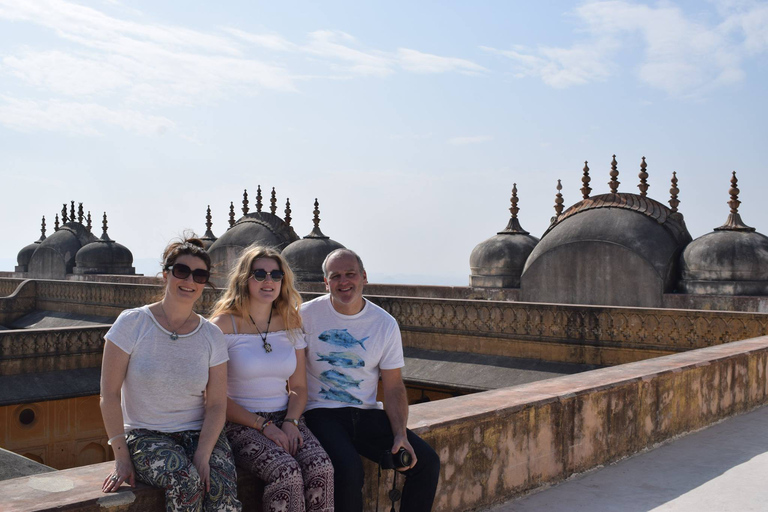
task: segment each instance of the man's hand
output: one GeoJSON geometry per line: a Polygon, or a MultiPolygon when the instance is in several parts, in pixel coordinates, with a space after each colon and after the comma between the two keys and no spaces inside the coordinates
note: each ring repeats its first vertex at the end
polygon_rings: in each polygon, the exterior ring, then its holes
{"type": "Polygon", "coordinates": [[[395,454],[400,450],[401,447],[410,453],[412,460],[410,466],[406,467],[398,468],[394,468],[400,471],[405,471],[414,467],[417,462],[417,458],[413,449],[407,439],[407,436],[403,434],[404,435],[396,435],[394,438],[394,443],[390,453],[395,454]]]}

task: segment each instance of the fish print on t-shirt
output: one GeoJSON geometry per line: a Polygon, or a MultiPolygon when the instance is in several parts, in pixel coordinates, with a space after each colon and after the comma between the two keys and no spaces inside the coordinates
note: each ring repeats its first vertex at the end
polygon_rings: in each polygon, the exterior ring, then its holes
{"type": "MultiPolygon", "coordinates": [[[[323,399],[358,405],[362,405],[362,401],[350,393],[346,389],[354,387],[360,390],[360,384],[364,381],[355,379],[343,372],[335,369],[323,371],[319,376],[319,380],[329,387],[327,388],[321,387],[319,394],[323,399]]],[[[366,366],[364,360],[354,352],[346,351],[344,352],[331,352],[327,354],[316,353],[318,362],[326,362],[337,368],[358,368],[366,366]]],[[[358,345],[365,351],[364,341],[368,339],[368,335],[358,340],[345,329],[329,329],[318,335],[319,340],[330,344],[348,348],[358,345]]]]}

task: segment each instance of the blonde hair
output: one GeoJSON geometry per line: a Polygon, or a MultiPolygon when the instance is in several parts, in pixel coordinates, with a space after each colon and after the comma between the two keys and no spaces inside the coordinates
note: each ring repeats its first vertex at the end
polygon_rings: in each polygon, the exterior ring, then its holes
{"type": "Polygon", "coordinates": [[[279,252],[272,248],[260,246],[250,246],[243,251],[229,275],[227,287],[224,292],[214,306],[210,318],[226,314],[235,314],[244,319],[248,318],[250,299],[248,283],[254,261],[261,258],[267,258],[276,261],[279,267],[284,273],[279,296],[273,303],[273,307],[282,318],[286,329],[290,334],[293,329],[302,329],[302,321],[298,311],[302,301],[294,285],[294,275],[286,261],[279,252]]]}

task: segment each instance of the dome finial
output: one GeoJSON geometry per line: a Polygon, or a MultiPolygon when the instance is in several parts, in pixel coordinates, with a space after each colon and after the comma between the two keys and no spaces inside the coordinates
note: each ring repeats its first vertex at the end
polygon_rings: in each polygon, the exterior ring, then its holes
{"type": "Polygon", "coordinates": [[[619,174],[617,167],[616,155],[614,153],[611,165],[611,169],[610,174],[611,178],[608,184],[611,190],[611,193],[616,194],[618,193],[618,187],[620,183],[617,178],[619,174]]]}
{"type": "Polygon", "coordinates": [[[648,174],[646,171],[647,165],[645,161],[645,157],[643,155],[642,160],[640,167],[641,170],[639,174],[640,182],[638,186],[640,190],[640,197],[646,197],[649,186],[647,183],[648,174]]]}
{"type": "Polygon", "coordinates": [[[256,206],[256,211],[261,213],[262,209],[262,194],[261,189],[259,184],[257,187],[256,206]]]}
{"type": "Polygon", "coordinates": [[[103,241],[108,242],[112,241],[109,237],[107,232],[108,228],[107,215],[105,211],[103,214],[103,220],[102,224],[103,232],[100,238],[103,241]]]}
{"type": "Polygon", "coordinates": [[[92,231],[92,222],[91,213],[92,212],[88,211],[86,219],[87,223],[86,228],[89,233],[93,232],[92,231]]]}
{"type": "Polygon", "coordinates": [[[75,200],[71,201],[71,205],[70,218],[69,216],[70,222],[75,222],[75,200]]]}
{"type": "Polygon", "coordinates": [[[290,201],[288,197],[286,200],[285,215],[284,220],[287,225],[290,226],[291,218],[290,213],[291,215],[290,201]]]}
{"type": "Polygon", "coordinates": [[[216,240],[215,236],[212,232],[212,218],[210,205],[207,206],[206,221],[206,231],[203,238],[216,240]]]}
{"type": "Polygon", "coordinates": [[[671,194],[669,202],[671,210],[674,213],[678,212],[678,207],[680,203],[678,199],[678,195],[680,191],[677,186],[678,180],[676,176],[676,172],[673,171],[671,182],[670,194],[671,194]]]}
{"type": "Polygon", "coordinates": [[[234,226],[235,224],[235,214],[233,202],[230,203],[229,220],[229,224],[230,228],[234,226]]]}
{"type": "Polygon", "coordinates": [[[319,227],[320,221],[320,216],[319,203],[316,197],[314,203],[313,218],[313,222],[314,226],[311,232],[303,238],[312,238],[327,239],[328,237],[323,234],[319,227]]]}
{"type": "Polygon", "coordinates": [[[46,227],[45,216],[42,216],[41,229],[41,236],[39,240],[40,241],[41,241],[45,240],[46,236],[46,227]]]}
{"type": "Polygon", "coordinates": [[[583,185],[581,189],[583,199],[588,199],[592,190],[589,184],[591,180],[589,173],[588,161],[585,161],[584,164],[582,180],[583,185]]]}
{"type": "Polygon", "coordinates": [[[554,208],[557,216],[561,215],[563,211],[563,202],[564,204],[563,196],[560,191],[562,190],[561,180],[559,179],[556,187],[557,191],[554,208]]]}
{"type": "Polygon", "coordinates": [[[81,225],[83,223],[84,215],[83,203],[79,201],[78,206],[78,221],[81,225]]]}
{"type": "Polygon", "coordinates": [[[242,204],[243,204],[242,211],[244,216],[248,214],[249,208],[247,189],[244,189],[242,204]]]}
{"type": "Polygon", "coordinates": [[[727,202],[730,207],[730,213],[724,225],[715,228],[715,231],[727,230],[734,231],[755,231],[755,228],[747,226],[742,220],[738,211],[739,206],[741,202],[738,197],[740,191],[737,186],[739,183],[734,170],[730,181],[731,185],[729,192],[731,200],[727,202]]]}
{"type": "Polygon", "coordinates": [[[502,232],[498,232],[497,234],[530,234],[522,228],[517,217],[519,212],[517,191],[516,183],[513,183],[512,194],[510,199],[511,205],[510,209],[511,217],[506,227],[502,232]]]}
{"type": "Polygon", "coordinates": [[[270,202],[270,212],[272,215],[276,215],[277,207],[277,203],[275,187],[272,187],[271,197],[270,202]]]}
{"type": "Polygon", "coordinates": [[[67,211],[67,207],[66,203],[64,203],[62,208],[61,213],[62,224],[66,224],[68,221],[67,211]]]}
{"type": "Polygon", "coordinates": [[[59,217],[58,212],[55,216],[54,232],[55,232],[59,230],[59,217]]]}

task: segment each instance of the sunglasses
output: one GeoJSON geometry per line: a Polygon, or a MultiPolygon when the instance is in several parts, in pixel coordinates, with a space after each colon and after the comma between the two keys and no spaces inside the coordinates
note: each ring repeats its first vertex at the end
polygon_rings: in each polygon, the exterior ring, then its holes
{"type": "Polygon", "coordinates": [[[270,273],[263,269],[255,269],[250,272],[250,274],[256,281],[261,282],[265,280],[269,276],[273,282],[280,282],[283,278],[285,274],[282,270],[272,270],[270,273]]]}
{"type": "Polygon", "coordinates": [[[200,284],[204,284],[208,283],[210,276],[210,271],[203,269],[195,269],[194,271],[187,265],[179,263],[175,263],[174,265],[166,266],[165,271],[171,270],[173,276],[180,280],[184,280],[191,274],[194,282],[200,284]]]}

